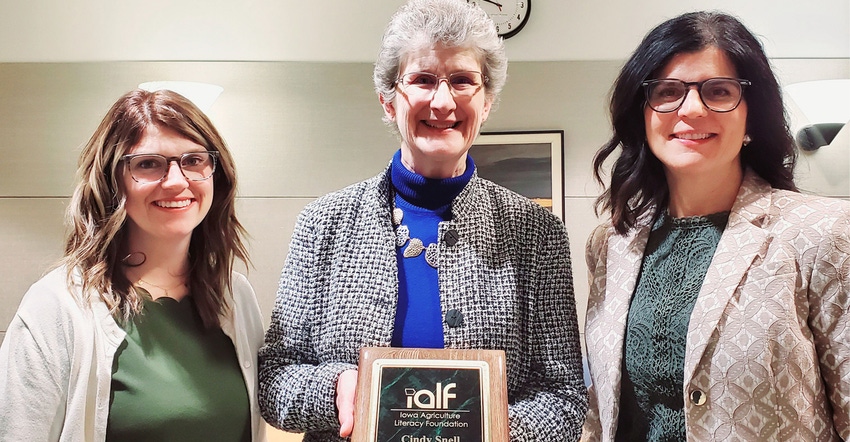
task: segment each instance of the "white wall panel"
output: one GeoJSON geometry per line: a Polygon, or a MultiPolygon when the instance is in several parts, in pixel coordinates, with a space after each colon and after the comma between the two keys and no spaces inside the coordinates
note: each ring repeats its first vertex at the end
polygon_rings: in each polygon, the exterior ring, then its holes
{"type": "Polygon", "coordinates": [[[279,277],[284,263],[293,229],[298,215],[305,205],[313,199],[306,198],[240,198],[237,204],[237,215],[249,234],[249,251],[253,266],[246,271],[243,266],[239,271],[246,274],[256,293],[264,318],[264,323],[268,325],[278,287],[279,277]]]}
{"type": "MultiPolygon", "coordinates": [[[[248,0],[241,2],[214,0],[202,2],[164,0],[130,1],[78,0],[72,2],[50,0],[0,1],[0,61],[210,60],[273,61],[326,61],[373,62],[385,26],[401,1],[372,0],[350,1],[328,0],[248,0]]],[[[593,60],[624,59],[651,27],[682,12],[704,9],[721,9],[739,16],[763,41],[770,57],[850,57],[850,3],[845,0],[780,1],[770,0],[658,0],[638,2],[628,0],[592,1],[534,0],[529,21],[525,29],[507,42],[509,57],[518,61],[593,60]]]]}
{"type": "Polygon", "coordinates": [[[34,199],[0,198],[0,289],[0,330],[5,332],[24,294],[31,284],[58,262],[62,255],[63,247],[63,216],[67,200],[63,198],[42,198],[34,199]]]}

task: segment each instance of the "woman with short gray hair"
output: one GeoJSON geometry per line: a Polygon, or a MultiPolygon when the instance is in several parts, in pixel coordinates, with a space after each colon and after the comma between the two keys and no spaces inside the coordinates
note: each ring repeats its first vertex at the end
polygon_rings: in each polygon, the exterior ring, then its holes
{"type": "Polygon", "coordinates": [[[362,347],[496,349],[506,351],[509,422],[511,441],[577,440],[587,407],[567,236],[563,223],[541,206],[509,190],[477,176],[475,165],[467,153],[496,101],[506,77],[507,64],[503,45],[491,20],[480,8],[458,0],[411,0],[396,13],[386,31],[373,76],[386,121],[399,136],[402,145],[385,170],[377,176],[325,196],[307,206],[298,219],[281,279],[272,321],[259,356],[261,411],[268,422],[284,430],[305,432],[305,441],[341,440],[352,434],[358,355],[362,347]]]}
{"type": "Polygon", "coordinates": [[[488,80],[483,87],[486,97],[492,101],[496,102],[506,81],[508,60],[505,53],[503,41],[495,36],[491,21],[485,20],[482,11],[476,8],[459,8],[455,5],[445,2],[410,2],[398,13],[387,27],[375,65],[373,78],[376,92],[387,100],[394,100],[401,66],[407,55],[415,48],[431,45],[438,42],[448,47],[467,47],[476,52],[481,64],[481,72],[488,80]]]}

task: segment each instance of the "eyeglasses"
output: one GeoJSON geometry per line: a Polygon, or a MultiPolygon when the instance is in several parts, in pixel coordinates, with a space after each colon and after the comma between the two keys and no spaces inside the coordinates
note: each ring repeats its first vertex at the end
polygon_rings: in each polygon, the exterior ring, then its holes
{"type": "Polygon", "coordinates": [[[694,86],[698,89],[698,94],[703,104],[712,111],[720,113],[729,112],[737,108],[742,99],[744,87],[752,85],[749,80],[719,77],[707,79],[699,82],[686,82],[676,79],[659,79],[642,82],[645,92],[646,101],[650,108],[659,113],[667,113],[675,111],[681,107],[690,88],[694,86]]]}
{"type": "Polygon", "coordinates": [[[202,151],[198,152],[188,152],[179,156],[167,157],[157,154],[131,154],[122,156],[121,160],[125,162],[133,180],[139,183],[149,183],[160,182],[167,176],[171,162],[176,162],[185,178],[191,181],[202,181],[211,177],[215,170],[218,151],[202,151]]]}
{"type": "Polygon", "coordinates": [[[405,94],[419,98],[432,96],[438,88],[440,83],[445,80],[453,96],[458,97],[470,97],[476,94],[489,79],[480,72],[472,71],[463,71],[450,74],[451,75],[441,77],[429,72],[412,72],[402,75],[396,82],[397,85],[405,94]]]}

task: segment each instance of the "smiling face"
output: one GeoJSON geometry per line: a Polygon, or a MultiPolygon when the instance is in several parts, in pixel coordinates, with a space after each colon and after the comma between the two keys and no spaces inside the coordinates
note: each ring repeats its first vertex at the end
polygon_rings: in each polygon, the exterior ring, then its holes
{"type": "MultiPolygon", "coordinates": [[[[170,162],[166,177],[161,181],[149,183],[139,183],[135,181],[124,165],[122,180],[126,195],[126,202],[128,238],[130,244],[142,245],[153,241],[184,242],[188,246],[192,232],[201,222],[209,211],[213,198],[213,184],[214,176],[202,181],[190,181],[186,179],[175,162],[170,162]]],[[[146,129],[142,138],[127,154],[147,153],[173,157],[189,152],[204,152],[205,148],[171,130],[151,126],[146,129]]]]}
{"type": "MultiPolygon", "coordinates": [[[[388,118],[397,124],[402,140],[402,162],[413,171],[428,178],[446,178],[462,174],[465,167],[466,154],[478,133],[483,122],[487,119],[492,103],[486,96],[484,87],[471,97],[454,97],[446,81],[441,81],[433,94],[428,96],[414,96],[399,89],[391,103],[381,98],[381,103],[388,118]]],[[[460,48],[448,48],[439,45],[411,52],[401,64],[399,76],[412,72],[428,72],[443,78],[460,71],[481,71],[481,66],[473,50],[460,48]]]]}
{"type": "MultiPolygon", "coordinates": [[[[743,99],[736,109],[723,114],[707,109],[701,101],[696,86],[688,90],[683,104],[678,110],[667,113],[658,113],[646,106],[644,112],[647,141],[652,152],[662,163],[669,180],[702,177],[713,177],[720,178],[739,175],[741,171],[740,153],[746,131],[747,103],[743,99]]],[[[713,46],[697,52],[676,54],[658,74],[656,78],[671,78],[689,82],[697,82],[716,77],[738,78],[735,67],[722,51],[713,46]]]]}

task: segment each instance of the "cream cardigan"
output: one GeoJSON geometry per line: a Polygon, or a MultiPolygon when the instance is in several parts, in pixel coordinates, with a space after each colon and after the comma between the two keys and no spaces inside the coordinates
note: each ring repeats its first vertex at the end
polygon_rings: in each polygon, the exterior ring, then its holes
{"type": "MultiPolygon", "coordinates": [[[[34,284],[25,295],[0,347],[0,440],[7,441],[37,440],[42,441],[104,441],[108,414],[113,356],[126,336],[99,297],[94,297],[88,305],[83,305],[79,293],[69,294],[63,267],[52,271],[34,284]]],[[[262,318],[253,290],[244,275],[233,273],[233,304],[227,315],[221,317],[222,329],[233,341],[249,394],[254,441],[264,440],[264,433],[256,398],[257,382],[256,355],[263,338],[262,318]]]]}

